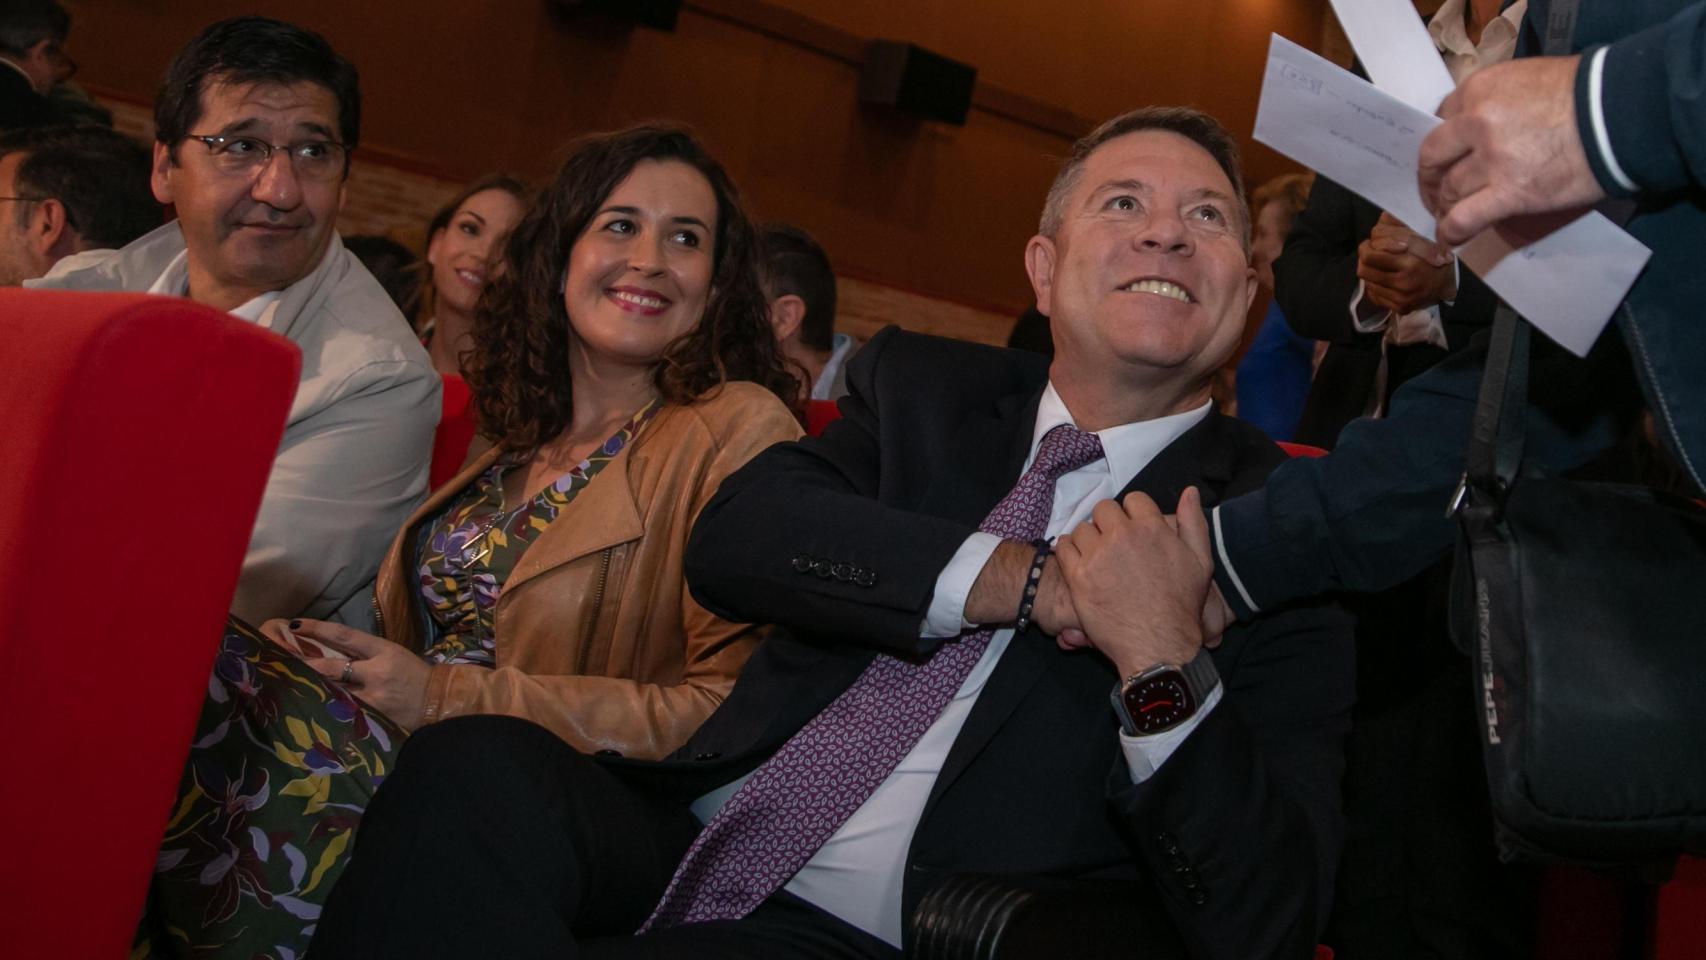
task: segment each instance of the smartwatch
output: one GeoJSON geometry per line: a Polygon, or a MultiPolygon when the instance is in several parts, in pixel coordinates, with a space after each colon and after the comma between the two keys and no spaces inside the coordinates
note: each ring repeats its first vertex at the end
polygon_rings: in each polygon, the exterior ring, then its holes
{"type": "Polygon", "coordinates": [[[1124,733],[1129,736],[1141,736],[1159,733],[1176,726],[1193,717],[1220,680],[1209,651],[1205,648],[1191,661],[1182,667],[1164,663],[1155,665],[1116,684],[1111,694],[1111,701],[1124,733]]]}

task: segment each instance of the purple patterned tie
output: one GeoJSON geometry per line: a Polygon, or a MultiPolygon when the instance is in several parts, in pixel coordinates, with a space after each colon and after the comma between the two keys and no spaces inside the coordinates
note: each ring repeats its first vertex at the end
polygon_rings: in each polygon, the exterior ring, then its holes
{"type": "MultiPolygon", "coordinates": [[[[993,630],[982,630],[943,644],[927,662],[917,664],[881,654],[844,692],[762,764],[709,821],[688,850],[659,903],[639,932],[687,923],[744,917],[789,880],[873,793],[936,720],[985,651],[993,630]]],[[[1104,456],[1099,438],[1064,423],[1046,433],[1031,466],[979,527],[983,532],[1027,542],[1045,535],[1057,478],[1104,456]]]]}

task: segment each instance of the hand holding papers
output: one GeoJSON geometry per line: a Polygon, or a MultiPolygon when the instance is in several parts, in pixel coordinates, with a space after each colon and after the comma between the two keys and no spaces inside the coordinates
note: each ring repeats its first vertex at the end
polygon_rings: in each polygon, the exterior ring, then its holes
{"type": "Polygon", "coordinates": [[[1527,58],[1494,65],[1476,73],[1441,103],[1437,112],[1443,122],[1424,140],[1419,161],[1423,196],[1440,219],[1439,232],[1445,242],[1464,242],[1488,226],[1519,213],[1591,206],[1604,198],[1604,192],[1591,171],[1574,116],[1574,87],[1580,56],[1527,58]]]}
{"type": "MultiPolygon", "coordinates": [[[[1422,234],[1433,235],[1437,225],[1421,199],[1418,183],[1418,156],[1422,140],[1441,120],[1388,94],[1278,35],[1272,39],[1254,138],[1370,200],[1422,234]]],[[[1578,212],[1500,224],[1459,249],[1459,257],[1511,306],[1570,351],[1584,356],[1650,256],[1648,249],[1597,213],[1578,212]]]]}

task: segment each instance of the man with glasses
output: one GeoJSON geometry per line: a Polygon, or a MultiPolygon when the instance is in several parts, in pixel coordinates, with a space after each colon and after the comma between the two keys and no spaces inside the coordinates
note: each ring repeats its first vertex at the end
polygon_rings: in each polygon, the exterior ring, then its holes
{"type": "Polygon", "coordinates": [[[148,152],[125,136],[100,126],[23,128],[0,134],[0,286],[14,286],[45,274],[58,263],[80,254],[93,258],[127,244],[162,223],[162,209],[150,193],[148,152]]]}
{"type": "Polygon", "coordinates": [[[65,53],[64,46],[69,33],[70,17],[56,0],[0,0],[0,130],[49,124],[59,120],[59,112],[45,95],[55,84],[69,78],[76,66],[65,53]]]}
{"type": "MultiPolygon", "coordinates": [[[[172,61],[155,108],[156,137],[151,174],[155,198],[174,205],[179,218],[110,255],[30,284],[72,290],[126,290],[187,297],[286,336],[303,350],[301,378],[249,547],[231,610],[252,623],[278,616],[328,618],[372,628],[366,590],[385,546],[424,492],[440,383],[425,352],[384,290],[340,241],[333,226],[343,201],[349,155],[360,137],[357,71],[320,36],[293,25],[257,16],[216,22],[197,35],[172,61]]],[[[180,509],[193,516],[193,498],[180,509]]]]}

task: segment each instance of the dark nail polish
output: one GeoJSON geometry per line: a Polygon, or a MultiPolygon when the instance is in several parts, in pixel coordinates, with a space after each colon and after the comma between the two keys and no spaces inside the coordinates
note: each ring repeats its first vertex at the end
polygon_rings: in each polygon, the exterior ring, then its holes
{"type": "Polygon", "coordinates": [[[292,630],[296,630],[300,628],[302,624],[301,620],[291,620],[287,626],[292,630]]]}

